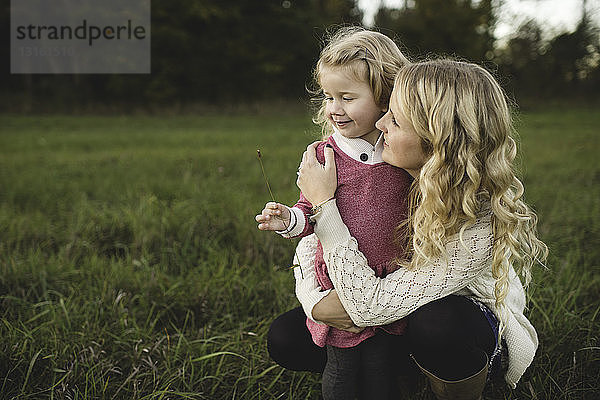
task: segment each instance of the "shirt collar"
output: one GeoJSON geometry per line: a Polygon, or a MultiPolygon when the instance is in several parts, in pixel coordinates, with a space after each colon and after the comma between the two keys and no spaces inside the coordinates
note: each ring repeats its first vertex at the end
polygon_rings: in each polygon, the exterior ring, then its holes
{"type": "Polygon", "coordinates": [[[334,129],[332,136],[335,142],[341,150],[353,159],[359,162],[366,164],[371,165],[383,162],[381,155],[383,150],[383,135],[380,133],[379,137],[374,146],[362,138],[347,138],[341,135],[337,129],[334,129]]]}

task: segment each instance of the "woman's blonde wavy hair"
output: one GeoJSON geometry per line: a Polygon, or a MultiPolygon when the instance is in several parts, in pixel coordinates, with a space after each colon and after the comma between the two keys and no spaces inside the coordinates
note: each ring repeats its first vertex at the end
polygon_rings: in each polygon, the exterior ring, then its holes
{"type": "Polygon", "coordinates": [[[409,65],[401,69],[395,81],[394,95],[401,112],[411,124],[422,140],[422,148],[427,159],[414,183],[407,232],[410,232],[407,243],[413,254],[407,268],[418,268],[433,257],[446,256],[444,245],[450,235],[458,233],[461,238],[465,229],[472,225],[487,204],[491,204],[493,238],[492,271],[496,281],[494,289],[497,307],[503,306],[509,287],[509,272],[511,264],[527,286],[531,278],[531,268],[535,262],[544,263],[548,250],[544,243],[539,240],[536,233],[537,216],[521,199],[525,189],[512,168],[517,151],[511,114],[504,92],[490,73],[478,65],[450,60],[434,60],[409,65]]]}
{"type": "Polygon", "coordinates": [[[323,71],[326,67],[343,67],[358,80],[368,83],[373,93],[376,104],[382,108],[387,108],[393,87],[395,77],[400,68],[409,62],[394,41],[384,34],[357,26],[341,27],[324,39],[326,44],[322,50],[318,61],[313,71],[313,83],[315,89],[309,91],[318,107],[314,117],[313,122],[321,127],[322,136],[325,138],[333,133],[333,129],[330,124],[325,111],[326,102],[320,84],[323,71]]]}

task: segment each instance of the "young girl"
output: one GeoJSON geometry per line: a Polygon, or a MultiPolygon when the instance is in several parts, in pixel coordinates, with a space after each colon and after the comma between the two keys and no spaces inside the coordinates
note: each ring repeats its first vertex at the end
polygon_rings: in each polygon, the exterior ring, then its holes
{"type": "MultiPolygon", "coordinates": [[[[505,363],[501,348],[505,348],[508,354],[504,378],[514,388],[532,360],[538,344],[536,331],[523,313],[526,300],[520,277],[528,285],[533,264],[544,262],[548,248],[536,237],[537,216],[522,200],[524,189],[513,170],[516,148],[508,105],[502,89],[486,70],[474,64],[445,60],[408,64],[397,75],[388,113],[376,124],[384,134],[383,160],[391,164],[406,169],[414,176],[414,207],[410,207],[408,244],[413,256],[400,264],[404,266],[382,279],[374,275],[360,249],[360,242],[345,226],[331,197],[335,190],[335,166],[329,161],[323,167],[315,160],[313,147],[309,146],[301,165],[298,184],[306,198],[317,203],[325,202],[314,216],[315,232],[322,243],[330,277],[336,288],[336,295],[322,299],[313,309],[313,316],[328,323],[340,325],[340,312],[359,326],[378,325],[408,317],[407,331],[400,339],[407,338],[408,351],[428,378],[438,399],[480,399],[490,367],[494,369],[505,363]]],[[[331,154],[326,149],[326,160],[331,160],[331,154]]]]}
{"type": "MultiPolygon", "coordinates": [[[[344,28],[337,32],[322,51],[314,73],[315,80],[320,87],[323,98],[321,107],[315,119],[328,137],[317,149],[317,157],[324,163],[323,150],[325,146],[333,149],[338,176],[335,194],[342,218],[352,233],[361,241],[361,247],[376,275],[382,277],[396,269],[393,261],[401,255],[392,243],[396,227],[406,218],[408,192],[412,179],[405,171],[382,162],[383,141],[381,133],[374,124],[386,112],[395,74],[407,61],[394,42],[383,34],[358,28],[344,28]]],[[[392,379],[389,375],[391,369],[386,360],[390,361],[388,344],[389,334],[402,334],[406,321],[398,321],[378,329],[370,327],[358,332],[342,331],[312,320],[311,309],[306,309],[306,325],[316,345],[327,348],[327,360],[323,373],[323,395],[325,399],[353,398],[358,385],[370,398],[387,399],[392,379]]],[[[288,238],[312,234],[311,215],[318,210],[319,204],[312,204],[301,194],[299,202],[291,208],[277,203],[267,203],[261,214],[256,217],[260,230],[274,230],[288,238]]],[[[314,266],[320,291],[310,293],[318,300],[328,293],[334,286],[327,274],[327,267],[323,259],[322,249],[318,248],[314,266]]]]}

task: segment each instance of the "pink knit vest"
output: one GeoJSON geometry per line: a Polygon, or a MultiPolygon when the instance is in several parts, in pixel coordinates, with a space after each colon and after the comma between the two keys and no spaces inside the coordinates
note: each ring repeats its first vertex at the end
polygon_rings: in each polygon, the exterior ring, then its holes
{"type": "MultiPolygon", "coordinates": [[[[327,142],[332,145],[334,150],[338,184],[335,195],[336,201],[340,214],[350,233],[358,242],[360,250],[368,260],[368,264],[375,272],[376,276],[383,277],[398,268],[393,262],[402,250],[395,245],[394,238],[396,227],[407,218],[408,193],[412,180],[411,176],[404,170],[385,163],[371,165],[362,163],[353,159],[339,148],[331,136],[327,142]]],[[[307,318],[307,326],[315,343],[319,346],[329,345],[345,348],[355,346],[364,340],[375,335],[375,330],[381,328],[392,334],[403,334],[407,322],[403,319],[382,327],[368,327],[359,333],[351,333],[317,323],[307,318]]],[[[327,267],[324,261],[322,248],[319,243],[315,263],[317,280],[323,290],[332,289],[333,285],[327,273],[327,267]]],[[[307,218],[312,206],[301,193],[299,202],[294,206],[301,208],[307,218]]],[[[324,163],[324,143],[317,146],[317,157],[320,162],[324,163]]],[[[306,227],[300,236],[306,236],[314,231],[307,219],[306,227]]]]}

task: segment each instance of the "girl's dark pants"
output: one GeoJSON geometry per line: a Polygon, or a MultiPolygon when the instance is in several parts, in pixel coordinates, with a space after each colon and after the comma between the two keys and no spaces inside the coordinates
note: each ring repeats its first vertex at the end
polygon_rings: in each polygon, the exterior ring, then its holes
{"type": "MultiPolygon", "coordinates": [[[[408,316],[408,325],[406,333],[401,336],[393,336],[380,331],[375,337],[368,339],[359,345],[364,347],[359,351],[367,357],[372,352],[376,360],[361,358],[362,371],[352,371],[357,387],[373,387],[369,380],[381,376],[396,376],[409,374],[414,368],[414,363],[409,355],[413,356],[421,366],[440,378],[451,381],[459,380],[473,375],[481,369],[481,351],[485,352],[490,359],[495,349],[496,339],[493,330],[479,306],[463,296],[451,295],[422,306],[408,316]],[[389,351],[380,357],[382,346],[389,351]],[[379,369],[381,374],[373,373],[379,369]],[[372,346],[373,352],[368,350],[372,346]]],[[[306,326],[306,316],[300,307],[282,314],[274,320],[268,333],[267,342],[269,354],[274,361],[285,368],[298,371],[329,372],[325,369],[328,357],[336,357],[336,365],[349,365],[353,363],[351,354],[346,361],[344,349],[321,348],[315,345],[306,326]]],[[[373,393],[365,394],[366,398],[372,398],[373,393]]],[[[351,388],[351,393],[358,388],[351,388]]],[[[327,380],[331,382],[331,375],[327,380]]]]}

